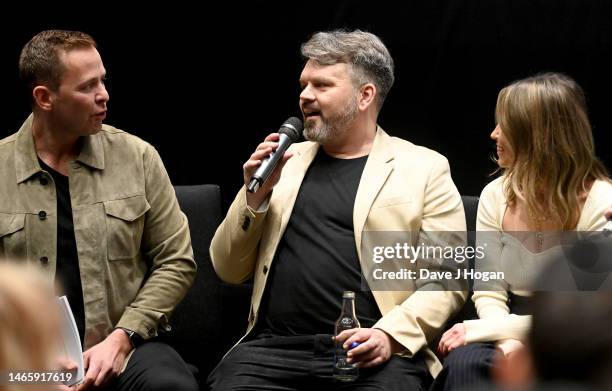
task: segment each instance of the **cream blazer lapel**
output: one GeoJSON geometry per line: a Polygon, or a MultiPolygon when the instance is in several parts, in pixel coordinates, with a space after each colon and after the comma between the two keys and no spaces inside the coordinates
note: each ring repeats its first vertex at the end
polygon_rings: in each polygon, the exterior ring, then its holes
{"type": "MultiPolygon", "coordinates": [[[[252,313],[258,311],[269,273],[262,273],[264,267],[270,267],[275,259],[275,254],[279,243],[284,233],[293,209],[303,179],[318,150],[318,144],[311,142],[305,142],[292,145],[289,150],[294,153],[283,169],[279,183],[275,186],[270,199],[270,209],[267,215],[268,225],[264,230],[259,251],[258,261],[255,270],[255,275],[252,300],[252,313]]],[[[249,331],[255,322],[250,321],[249,331]]]]}
{"type": "Polygon", "coordinates": [[[361,261],[361,243],[362,233],[373,202],[389,176],[393,170],[394,153],[390,137],[386,133],[382,128],[377,127],[376,135],[367,161],[363,171],[356,196],[353,213],[353,218],[355,241],[359,258],[361,261]]]}
{"type": "MultiPolygon", "coordinates": [[[[370,212],[371,206],[390,175],[394,168],[394,161],[395,155],[392,143],[391,138],[381,127],[377,127],[377,131],[369,157],[361,177],[356,197],[353,214],[354,232],[356,248],[362,271],[368,269],[364,267],[361,251],[362,232],[364,231],[366,221],[370,212]]],[[[372,291],[374,298],[383,314],[389,311],[395,304],[392,292],[384,291],[372,291]]]]}
{"type": "Polygon", "coordinates": [[[280,220],[273,223],[278,224],[278,235],[274,243],[278,243],[285,230],[289,220],[299,191],[304,177],[310,165],[314,159],[319,149],[319,144],[315,143],[309,143],[305,148],[297,148],[294,156],[290,159],[296,159],[293,165],[291,165],[287,171],[283,171],[283,175],[287,175],[282,180],[283,185],[279,192],[279,199],[275,201],[280,205],[280,220]]]}

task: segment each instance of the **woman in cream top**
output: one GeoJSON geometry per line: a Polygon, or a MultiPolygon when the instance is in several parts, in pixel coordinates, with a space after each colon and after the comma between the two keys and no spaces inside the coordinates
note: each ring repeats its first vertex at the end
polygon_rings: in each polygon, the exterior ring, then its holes
{"type": "Polygon", "coordinates": [[[479,318],[459,323],[444,333],[438,347],[441,354],[446,356],[443,373],[435,383],[433,389],[471,389],[487,379],[496,348],[507,354],[521,347],[530,326],[530,315],[513,313],[509,300],[512,295],[519,299],[530,294],[525,290],[531,277],[561,250],[559,238],[561,231],[601,231],[606,223],[605,211],[612,205],[612,186],[605,168],[596,157],[591,127],[587,117],[584,94],[579,86],[569,77],[552,72],[514,82],[500,91],[496,108],[496,126],[491,135],[497,146],[497,162],[501,176],[485,187],[480,198],[477,219],[477,245],[485,245],[484,258],[475,260],[477,271],[505,271],[504,279],[481,283],[475,281],[473,298],[479,318]]]}
{"type": "MultiPolygon", "coordinates": [[[[514,234],[503,229],[504,215],[508,207],[503,190],[504,177],[499,177],[484,188],[479,203],[476,229],[480,235],[486,237],[479,244],[486,243],[485,258],[477,261],[477,265],[494,264],[493,269],[505,269],[505,280],[493,282],[498,286],[487,283],[493,290],[484,290],[475,283],[475,290],[472,298],[476,307],[479,319],[464,321],[465,335],[465,343],[497,341],[502,351],[508,352],[521,345],[505,340],[512,339],[520,341],[525,340],[530,324],[530,315],[517,315],[511,313],[508,304],[509,292],[520,297],[529,296],[529,291],[522,290],[531,282],[531,277],[535,277],[534,271],[542,269],[557,256],[563,256],[560,246],[544,248],[539,252],[533,252],[533,248],[526,248],[522,241],[515,237],[520,235],[521,239],[528,240],[527,233],[514,234]],[[521,263],[513,271],[503,265],[510,265],[514,263],[521,263]],[[492,231],[490,234],[483,231],[492,231]]],[[[605,211],[612,201],[612,185],[606,180],[595,180],[587,195],[575,230],[579,232],[601,231],[606,224],[605,211]]],[[[555,238],[559,235],[544,233],[544,238],[555,238]]],[[[531,235],[534,242],[536,234],[531,235]]],[[[531,243],[536,248],[536,243],[531,243]]]]}

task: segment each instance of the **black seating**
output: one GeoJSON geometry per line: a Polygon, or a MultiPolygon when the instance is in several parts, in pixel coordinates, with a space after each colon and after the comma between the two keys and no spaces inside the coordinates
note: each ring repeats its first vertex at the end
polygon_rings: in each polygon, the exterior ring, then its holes
{"type": "Polygon", "coordinates": [[[236,343],[246,330],[252,285],[248,284],[233,285],[222,282],[216,275],[213,269],[209,253],[209,246],[216,229],[222,220],[220,190],[217,185],[199,185],[195,186],[176,186],[175,190],[182,210],[188,217],[195,259],[198,267],[197,276],[192,287],[171,318],[172,331],[163,337],[169,343],[179,352],[186,362],[197,367],[199,371],[198,379],[203,388],[208,374],[221,359],[231,346],[236,343]]]}
{"type": "MultiPolygon", "coordinates": [[[[468,246],[475,246],[476,222],[477,213],[479,198],[474,196],[462,196],[462,200],[466,218],[466,223],[468,236],[467,238],[468,246]]],[[[473,292],[470,291],[466,304],[451,322],[449,322],[449,326],[451,326],[458,322],[462,322],[464,320],[477,318],[477,313],[471,298],[473,292]]],[[[469,260],[469,267],[474,269],[474,259],[472,256],[469,260]]],[[[470,281],[470,290],[473,285],[473,281],[470,281]]]]}
{"type": "Polygon", "coordinates": [[[466,219],[466,223],[468,232],[474,232],[476,229],[476,221],[479,198],[475,196],[461,196],[464,208],[466,219]]]}

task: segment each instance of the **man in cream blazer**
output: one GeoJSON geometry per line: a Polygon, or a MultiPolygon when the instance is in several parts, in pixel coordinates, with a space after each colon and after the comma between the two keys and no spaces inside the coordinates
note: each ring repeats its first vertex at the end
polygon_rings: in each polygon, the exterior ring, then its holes
{"type": "MultiPolygon", "coordinates": [[[[304,387],[329,387],[332,382],[333,344],[331,336],[334,322],[339,314],[342,290],[353,290],[358,294],[357,315],[364,327],[343,332],[335,339],[346,346],[357,341],[360,345],[349,351],[349,357],[361,367],[360,376],[353,389],[372,383],[389,390],[423,388],[442,368],[427,344],[440,334],[448,319],[464,305],[466,293],[428,286],[432,281],[418,281],[405,284],[405,290],[360,292],[359,273],[372,268],[372,260],[362,256],[362,234],[369,231],[436,232],[465,231],[465,219],[460,196],[451,178],[447,159],[435,152],[389,135],[375,123],[383,101],[393,82],[393,62],[386,48],[375,35],[358,31],[317,33],[302,46],[302,54],[308,59],[301,76],[300,107],[305,119],[305,142],[292,145],[271,176],[256,193],[248,193],[245,186],[239,192],[213,239],[210,250],[214,267],[221,280],[238,284],[253,277],[254,285],[246,337],[230,351],[208,378],[213,390],[238,389],[245,386],[264,389],[296,389],[304,387]],[[341,235],[348,227],[350,235],[341,235]]],[[[278,134],[270,134],[244,165],[244,180],[246,185],[263,159],[277,146],[278,134]]],[[[417,247],[418,235],[410,241],[417,247]]],[[[462,244],[459,234],[455,244],[462,244]]]]}

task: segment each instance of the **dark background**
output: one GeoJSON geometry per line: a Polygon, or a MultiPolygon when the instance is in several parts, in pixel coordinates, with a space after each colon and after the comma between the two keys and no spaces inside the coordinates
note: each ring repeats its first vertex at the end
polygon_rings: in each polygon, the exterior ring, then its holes
{"type": "Polygon", "coordinates": [[[494,109],[498,90],[513,80],[545,71],[563,71],[577,80],[586,93],[599,156],[609,168],[612,162],[608,136],[610,125],[608,96],[612,79],[612,3],[605,1],[577,0],[480,0],[424,1],[395,2],[369,1],[251,3],[222,2],[194,5],[167,2],[156,7],[146,3],[100,4],[42,8],[31,4],[20,10],[3,12],[0,30],[2,34],[0,80],[2,88],[2,115],[0,119],[0,138],[15,132],[29,112],[29,103],[18,79],[17,61],[21,48],[35,33],[48,28],[76,29],[90,33],[97,41],[108,72],[109,112],[106,122],[140,136],[155,146],[160,152],[175,185],[213,183],[221,185],[225,208],[241,185],[241,166],[257,144],[271,131],[275,131],[288,116],[298,115],[298,79],[303,63],[299,53],[300,44],[316,31],[342,27],[366,29],[382,37],[396,62],[396,80],[378,121],[389,133],[439,151],[449,159],[455,182],[463,195],[478,195],[495,167],[490,158],[495,149],[489,135],[494,126],[494,109]]]}

